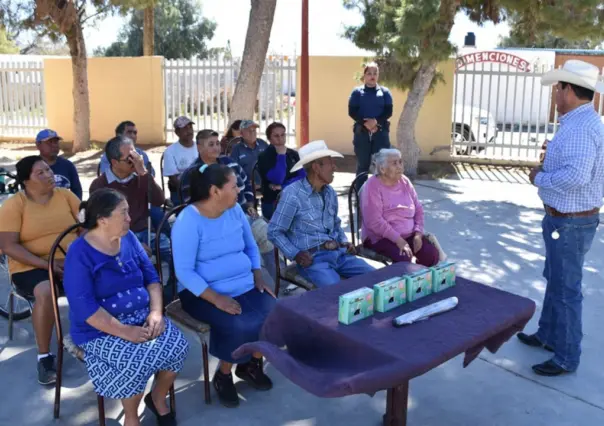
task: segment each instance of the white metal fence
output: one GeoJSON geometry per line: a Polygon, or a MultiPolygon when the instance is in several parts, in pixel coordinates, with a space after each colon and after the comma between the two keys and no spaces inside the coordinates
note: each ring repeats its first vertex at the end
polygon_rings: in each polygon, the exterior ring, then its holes
{"type": "MultiPolygon", "coordinates": [[[[166,123],[166,140],[171,143],[177,139],[173,131],[172,124],[175,118],[181,115],[189,116],[196,124],[195,129],[211,128],[223,135],[228,128],[230,107],[240,67],[240,59],[219,58],[203,60],[164,60],[164,72],[166,123]]],[[[296,57],[279,56],[268,58],[265,64],[256,106],[255,119],[260,126],[259,136],[272,121],[280,121],[287,127],[288,145],[295,145],[295,125],[296,57]]]]}
{"type": "Polygon", "coordinates": [[[43,71],[43,61],[40,57],[30,56],[0,55],[0,136],[7,137],[35,137],[36,133],[47,126],[45,102],[43,71]]]}
{"type": "MultiPolygon", "coordinates": [[[[469,65],[462,69],[456,71],[454,84],[452,122],[452,154],[459,156],[477,156],[482,158],[521,161],[537,161],[544,140],[552,138],[557,129],[557,113],[553,100],[553,86],[542,86],[540,77],[544,72],[549,71],[552,67],[541,66],[529,71],[519,71],[505,64],[489,64],[481,63],[469,65]]],[[[595,95],[594,106],[602,116],[604,103],[604,96],[595,95]]]]}

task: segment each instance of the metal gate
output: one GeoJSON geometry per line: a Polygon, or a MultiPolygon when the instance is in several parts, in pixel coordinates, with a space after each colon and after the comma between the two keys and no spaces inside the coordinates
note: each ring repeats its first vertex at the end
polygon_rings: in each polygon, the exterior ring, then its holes
{"type": "MultiPolygon", "coordinates": [[[[546,139],[551,140],[558,127],[558,117],[553,98],[553,86],[542,86],[540,77],[543,73],[552,70],[552,66],[536,66],[533,70],[522,71],[507,64],[473,63],[455,72],[452,119],[452,156],[469,156],[489,159],[533,162],[538,160],[542,144],[546,139]]],[[[604,96],[595,96],[594,106],[602,116],[604,102],[604,96]]]]}
{"type": "Polygon", "coordinates": [[[11,55],[0,55],[0,137],[17,138],[21,137],[28,138],[35,137],[38,131],[47,126],[43,72],[44,63],[42,57],[11,55]]]}
{"type": "MultiPolygon", "coordinates": [[[[210,128],[224,135],[228,127],[230,107],[240,67],[240,60],[222,57],[205,60],[164,60],[164,71],[166,126],[166,140],[170,142],[176,140],[172,127],[173,120],[180,115],[186,115],[196,123],[196,129],[210,128]]],[[[288,145],[295,146],[295,127],[296,57],[272,56],[266,60],[257,101],[255,117],[251,117],[260,125],[259,137],[264,137],[263,132],[271,122],[278,121],[286,125],[288,145]]]]}

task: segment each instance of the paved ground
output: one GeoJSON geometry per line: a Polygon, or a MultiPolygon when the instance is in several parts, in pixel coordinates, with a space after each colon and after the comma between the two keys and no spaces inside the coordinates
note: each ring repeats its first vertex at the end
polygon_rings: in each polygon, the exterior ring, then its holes
{"type": "MultiPolygon", "coordinates": [[[[604,320],[604,287],[602,283],[604,235],[599,231],[586,261],[584,288],[584,338],[582,365],[577,373],[557,378],[540,378],[532,373],[530,366],[548,358],[547,352],[522,346],[513,338],[496,354],[484,353],[467,368],[463,370],[461,358],[457,358],[411,382],[409,425],[428,426],[480,425],[515,426],[599,426],[604,424],[604,371],[600,365],[604,338],[600,327],[604,320]]],[[[416,182],[416,188],[425,205],[427,229],[436,234],[452,260],[458,262],[460,275],[534,299],[540,308],[544,287],[541,275],[544,251],[540,233],[541,209],[535,190],[525,183],[525,176],[517,172],[471,168],[457,172],[464,178],[416,182]]],[[[200,344],[190,334],[191,351],[183,372],[176,383],[179,425],[190,426],[202,424],[278,426],[283,425],[378,425],[385,408],[385,392],[378,393],[373,398],[361,395],[338,399],[319,399],[305,392],[290,382],[269,366],[268,371],[276,386],[269,393],[258,393],[239,382],[238,388],[243,399],[241,406],[235,410],[224,409],[215,402],[208,407],[203,402],[200,344]]],[[[29,319],[17,324],[15,341],[7,342],[7,322],[0,319],[0,374],[4,389],[0,412],[0,425],[91,425],[96,423],[96,400],[83,365],[66,356],[61,420],[52,422],[53,390],[41,387],[35,381],[35,344],[29,319]]],[[[119,403],[109,400],[107,407],[108,425],[116,425],[123,420],[119,403]]],[[[335,183],[336,188],[343,190],[352,179],[352,174],[339,173],[335,183]]],[[[78,166],[83,170],[93,170],[94,162],[78,155],[78,166]]],[[[343,198],[340,213],[344,226],[349,227],[343,198]]],[[[148,412],[141,410],[145,425],[155,424],[148,412]]],[[[528,326],[529,331],[535,330],[538,313],[528,326]]],[[[7,156],[0,146],[0,157],[7,156]]]]}

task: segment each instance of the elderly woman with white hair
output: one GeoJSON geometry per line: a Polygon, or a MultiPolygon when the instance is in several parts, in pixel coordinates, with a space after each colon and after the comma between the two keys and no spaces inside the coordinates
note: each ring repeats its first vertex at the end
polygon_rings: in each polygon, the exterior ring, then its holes
{"type": "Polygon", "coordinates": [[[439,251],[424,235],[424,212],[413,185],[407,177],[403,175],[403,167],[400,150],[394,149],[381,149],[374,157],[375,175],[368,179],[364,186],[360,196],[361,210],[363,214],[362,235],[364,246],[390,258],[396,262],[406,261],[410,262],[414,256],[417,263],[429,267],[439,263],[439,251]]]}

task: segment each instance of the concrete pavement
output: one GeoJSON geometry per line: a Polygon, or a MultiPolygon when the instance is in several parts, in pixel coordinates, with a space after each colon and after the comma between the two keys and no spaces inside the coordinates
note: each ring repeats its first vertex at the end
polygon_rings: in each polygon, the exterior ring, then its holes
{"type": "MultiPolygon", "coordinates": [[[[410,388],[409,425],[425,426],[458,425],[526,426],[541,425],[595,426],[604,424],[604,370],[601,366],[600,356],[604,341],[600,326],[604,319],[604,287],[602,283],[604,235],[600,229],[586,260],[584,283],[584,333],[582,365],[577,373],[555,378],[542,378],[533,374],[530,366],[549,357],[548,352],[523,346],[515,338],[505,344],[497,354],[484,353],[465,370],[459,357],[412,381],[410,388]]],[[[458,262],[458,275],[534,299],[540,308],[545,285],[541,275],[544,257],[540,226],[542,214],[535,189],[526,184],[493,182],[478,178],[458,180],[423,181],[415,183],[417,190],[425,205],[426,229],[435,234],[451,259],[458,262]]],[[[176,384],[179,426],[188,426],[208,424],[233,425],[379,425],[385,408],[385,393],[381,392],[372,397],[360,395],[337,399],[319,399],[305,392],[287,380],[269,365],[268,372],[275,382],[274,390],[258,394],[243,383],[237,385],[243,400],[239,409],[226,409],[219,405],[215,396],[212,406],[204,405],[200,346],[194,335],[187,334],[192,347],[185,367],[176,384]]],[[[52,420],[54,389],[41,387],[36,383],[35,346],[30,319],[16,323],[15,341],[7,342],[7,322],[0,319],[0,374],[3,390],[0,406],[0,425],[91,425],[97,423],[96,400],[84,366],[67,355],[65,364],[61,419],[57,423],[52,420]]],[[[108,425],[117,425],[123,419],[119,402],[109,400],[106,404],[108,425]]],[[[353,179],[351,174],[339,173],[333,186],[342,190],[353,179]]],[[[341,196],[340,215],[348,230],[348,218],[345,200],[341,196]]],[[[141,407],[145,425],[156,424],[151,415],[141,407]]],[[[530,332],[534,331],[540,310],[526,328],[530,332]]],[[[214,370],[215,359],[209,369],[214,370]]]]}

